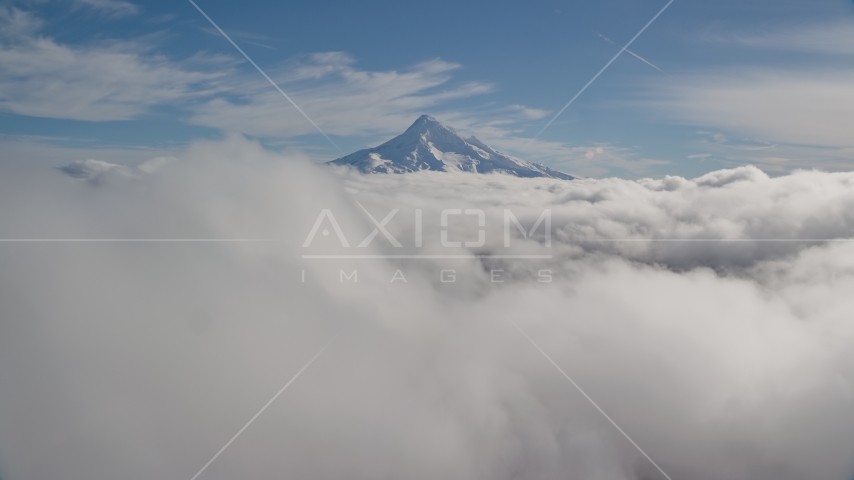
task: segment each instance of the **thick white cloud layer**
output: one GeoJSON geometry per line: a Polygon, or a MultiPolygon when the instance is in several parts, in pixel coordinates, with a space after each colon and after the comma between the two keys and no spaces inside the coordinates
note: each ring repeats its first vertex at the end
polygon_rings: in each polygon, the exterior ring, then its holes
{"type": "MultiPolygon", "coordinates": [[[[854,441],[854,326],[851,322],[854,244],[843,242],[711,242],[707,239],[850,238],[854,229],[854,173],[799,172],[774,179],[751,167],[711,173],[696,179],[562,181],[444,173],[362,176],[272,154],[245,140],[235,137],[224,142],[196,144],[183,158],[152,171],[82,183],[55,171],[0,176],[1,237],[202,238],[278,239],[274,242],[214,243],[13,243],[0,245],[0,475],[7,480],[34,478],[189,478],[337,332],[341,332],[329,349],[203,473],[200,478],[559,478],[654,479],[659,474],[512,326],[514,320],[674,478],[745,479],[849,478],[854,471],[850,448],[854,441]],[[443,254],[439,221],[442,209],[483,210],[485,245],[454,253],[553,255],[552,259],[304,260],[305,253],[443,254]],[[552,211],[552,246],[544,247],[542,231],[504,247],[503,210],[508,209],[529,229],[545,208],[552,211]],[[342,248],[334,231],[301,247],[322,208],[331,210],[352,247],[342,248]],[[356,247],[375,228],[356,201],[380,222],[393,208],[400,210],[385,226],[403,247],[393,248],[381,232],[367,248],[356,247]],[[415,249],[414,214],[423,214],[423,248],[415,249]],[[441,269],[455,270],[457,283],[441,283],[441,269]],[[358,282],[340,281],[340,271],[358,271],[358,282]],[[550,270],[554,281],[544,284],[540,270],[550,270]],[[390,282],[399,269],[407,281],[390,282]]],[[[476,215],[459,215],[448,221],[449,240],[477,241],[476,215]]]]}

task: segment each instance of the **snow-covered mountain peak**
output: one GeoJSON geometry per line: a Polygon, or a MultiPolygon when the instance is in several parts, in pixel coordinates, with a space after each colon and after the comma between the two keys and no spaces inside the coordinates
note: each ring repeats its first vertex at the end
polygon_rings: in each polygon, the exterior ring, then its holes
{"type": "Polygon", "coordinates": [[[451,128],[444,126],[433,117],[428,115],[421,115],[406,131],[405,133],[414,132],[424,133],[433,130],[447,130],[455,134],[457,133],[451,128]]]}
{"type": "Polygon", "coordinates": [[[375,148],[362,150],[330,162],[337,165],[349,165],[365,173],[404,173],[422,170],[451,171],[464,171],[476,173],[503,173],[523,177],[547,177],[573,180],[572,176],[550,169],[543,165],[530,162],[503,154],[491,148],[473,136],[465,140],[453,129],[443,125],[431,116],[422,115],[402,134],[375,148]]]}

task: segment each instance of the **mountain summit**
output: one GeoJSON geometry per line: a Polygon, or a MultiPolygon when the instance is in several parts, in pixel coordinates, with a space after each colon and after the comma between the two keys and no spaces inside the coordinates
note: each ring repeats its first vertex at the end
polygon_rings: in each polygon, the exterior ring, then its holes
{"type": "Polygon", "coordinates": [[[328,163],[338,165],[348,165],[356,168],[363,173],[403,173],[423,170],[446,171],[462,171],[478,173],[503,173],[523,177],[543,177],[572,180],[572,176],[549,168],[541,164],[528,162],[524,160],[503,154],[489,147],[473,136],[467,139],[462,138],[453,129],[446,127],[432,117],[423,114],[402,134],[377,147],[361,150],[328,163]]]}

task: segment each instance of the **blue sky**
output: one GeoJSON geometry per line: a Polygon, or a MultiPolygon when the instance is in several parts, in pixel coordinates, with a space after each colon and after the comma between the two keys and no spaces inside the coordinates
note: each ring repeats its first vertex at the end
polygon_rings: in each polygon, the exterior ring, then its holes
{"type": "MultiPolygon", "coordinates": [[[[661,70],[625,53],[536,140],[533,135],[621,48],[667,1],[631,0],[508,2],[394,1],[280,2],[199,0],[198,4],[347,152],[378,144],[403,131],[420,113],[428,113],[465,134],[474,135],[498,149],[572,173],[596,177],[689,176],[738,165],[754,164],[773,174],[800,168],[848,170],[854,165],[854,31],[854,2],[849,0],[704,2],[676,0],[629,49],[661,70]]],[[[234,131],[257,139],[271,149],[298,152],[320,162],[340,156],[187,1],[66,0],[0,3],[0,161],[4,166],[40,168],[90,158],[131,165],[156,156],[177,156],[195,138],[219,138],[234,131]]]]}

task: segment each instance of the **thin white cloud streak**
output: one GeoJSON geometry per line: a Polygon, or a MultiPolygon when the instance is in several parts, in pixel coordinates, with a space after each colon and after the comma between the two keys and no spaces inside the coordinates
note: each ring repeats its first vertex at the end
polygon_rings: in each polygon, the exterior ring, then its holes
{"type": "Polygon", "coordinates": [[[211,24],[250,64],[295,108],[329,143],[343,155],[345,154],[338,146],[309,116],[305,111],[301,108],[280,88],[278,84],[271,79],[231,38],[192,0],[188,0],[211,24]]]}
{"type": "MultiPolygon", "coordinates": [[[[0,58],[10,73],[0,80],[0,110],[23,115],[93,121],[128,120],[166,106],[191,123],[280,141],[314,133],[298,113],[288,110],[264,82],[251,75],[236,72],[236,58],[200,54],[180,64],[156,53],[144,42],[112,42],[70,46],[38,33],[44,21],[23,10],[11,7],[0,10],[5,35],[0,43],[0,58]]],[[[459,126],[480,125],[473,134],[489,133],[483,139],[526,159],[566,164],[570,159],[583,158],[587,150],[558,142],[536,141],[521,138],[522,130],[513,126],[544,117],[548,112],[519,105],[487,108],[475,118],[468,112],[448,110],[446,106],[456,100],[479,97],[494,91],[494,86],[485,82],[455,82],[452,74],[462,66],[439,59],[425,61],[404,69],[372,72],[358,68],[354,58],[342,52],[320,52],[271,70],[271,78],[282,84],[297,102],[306,108],[330,135],[372,137],[376,144],[398,134],[422,113],[432,112],[447,120],[462,120],[459,126]],[[495,115],[503,116],[508,123],[484,122],[483,118],[495,115]]],[[[596,166],[578,165],[580,175],[599,175],[610,171],[598,156],[596,166]]],[[[80,152],[76,160],[101,159],[99,155],[80,152]]],[[[29,153],[48,148],[32,139],[29,153]]],[[[23,147],[23,139],[16,140],[16,151],[23,147]]],[[[629,168],[643,168],[637,163],[626,163],[629,168]]],[[[126,156],[139,158],[130,151],[126,156]]]]}
{"type": "Polygon", "coordinates": [[[851,159],[854,159],[854,148],[832,148],[803,145],[776,144],[764,145],[749,141],[728,140],[722,143],[702,141],[698,143],[698,148],[710,151],[714,161],[726,167],[736,167],[746,164],[755,165],[768,172],[783,173],[805,168],[817,168],[829,171],[851,171],[851,159]]]}
{"type": "MultiPolygon", "coordinates": [[[[714,172],[699,178],[564,181],[435,172],[364,176],[328,170],[265,151],[256,144],[234,137],[224,142],[202,143],[153,174],[89,184],[52,170],[0,176],[0,232],[4,236],[151,236],[283,238],[276,245],[5,245],[0,248],[0,381],[4,386],[0,425],[3,478],[189,478],[282,384],[345,320],[351,333],[325,355],[205,472],[205,478],[265,477],[360,478],[580,478],[635,480],[652,476],[651,467],[501,318],[511,317],[674,478],[778,480],[847,478],[854,471],[849,447],[854,441],[854,328],[851,323],[854,244],[603,244],[578,242],[581,238],[708,237],[854,237],[854,174],[805,171],[773,179],[752,167],[714,172]],[[487,249],[503,249],[502,213],[508,207],[527,226],[546,208],[552,208],[554,261],[474,260],[428,263],[300,261],[303,240],[321,209],[330,207],[353,245],[374,229],[355,201],[379,218],[400,207],[388,230],[404,245],[412,245],[412,208],[424,208],[424,250],[439,249],[439,212],[446,208],[482,208],[487,218],[487,249]],[[459,281],[452,285],[439,283],[438,268],[455,268],[459,281]],[[339,283],[341,270],[359,270],[359,283],[339,283]],[[537,283],[537,271],[551,268],[555,282],[537,283]],[[503,269],[505,284],[490,283],[490,269],[503,269]],[[389,283],[398,268],[404,271],[408,283],[389,283]]],[[[514,253],[540,253],[545,249],[538,239],[514,238],[514,253]]],[[[364,253],[383,253],[392,248],[380,235],[364,253]]],[[[457,223],[448,228],[454,240],[473,233],[457,223]]]]}
{"type": "Polygon", "coordinates": [[[14,39],[24,36],[31,35],[44,25],[43,20],[27,12],[17,8],[8,6],[4,8],[0,8],[0,24],[3,28],[0,31],[0,37],[5,40],[14,39]]]}
{"type": "MultiPolygon", "coordinates": [[[[486,83],[472,82],[440,89],[451,80],[450,74],[458,65],[439,60],[423,62],[403,71],[372,72],[356,69],[352,58],[342,53],[331,52],[311,55],[305,62],[282,72],[274,72],[273,76],[289,90],[297,101],[312,113],[328,132],[337,135],[369,135],[399,133],[426,110],[452,100],[490,93],[494,87],[486,83]]],[[[234,85],[232,92],[241,97],[239,102],[218,98],[194,107],[191,122],[220,129],[238,131],[258,136],[304,135],[312,132],[294,112],[289,112],[274,101],[275,95],[260,87],[258,83],[243,79],[234,85]]]]}
{"type": "Polygon", "coordinates": [[[802,53],[812,54],[807,64],[796,69],[771,65],[764,67],[722,66],[714,70],[702,70],[677,74],[677,78],[652,82],[643,91],[640,106],[657,110],[674,121],[708,130],[719,130],[732,140],[716,140],[716,144],[701,146],[715,152],[715,162],[723,166],[755,164],[774,172],[787,172],[797,168],[823,168],[833,170],[849,170],[854,159],[854,144],[846,127],[854,113],[854,93],[848,80],[854,72],[834,60],[836,56],[854,53],[851,21],[842,20],[832,22],[801,24],[785,28],[756,26],[748,32],[707,32],[700,35],[702,41],[741,48],[773,50],[791,55],[802,53]],[[763,143],[764,153],[753,147],[763,143]]]}
{"type": "Polygon", "coordinates": [[[854,21],[848,20],[841,20],[832,22],[793,25],[786,28],[759,28],[749,32],[707,32],[700,36],[701,40],[714,43],[720,43],[753,48],[819,54],[842,55],[854,55],[854,37],[851,33],[854,29],[854,21]]]}
{"type": "Polygon", "coordinates": [[[0,109],[17,114],[40,117],[95,121],[130,119],[148,111],[151,107],[205,96],[217,91],[215,82],[226,74],[230,65],[217,58],[198,56],[188,61],[200,69],[190,70],[162,56],[151,53],[150,47],[134,42],[118,42],[90,45],[64,45],[49,37],[37,35],[34,30],[41,25],[40,20],[27,13],[13,7],[5,7],[1,21],[4,25],[12,25],[16,35],[4,39],[0,46],[0,61],[4,66],[4,75],[0,83],[0,109]]]}
{"type": "Polygon", "coordinates": [[[525,121],[524,117],[505,113],[501,116],[507,119],[502,121],[482,122],[478,119],[463,113],[449,112],[436,116],[442,121],[453,126],[465,136],[473,135],[490,146],[527,160],[547,163],[551,167],[575,175],[590,177],[613,175],[637,177],[649,174],[651,169],[669,163],[663,160],[637,158],[637,154],[632,149],[608,144],[572,145],[562,142],[526,137],[523,130],[514,126],[525,121]]]}
{"type": "MultiPolygon", "coordinates": [[[[491,93],[495,89],[491,84],[480,82],[454,83],[451,74],[462,66],[437,59],[420,63],[406,70],[394,71],[367,71],[358,69],[354,58],[342,52],[323,52],[310,55],[303,60],[280,69],[273,76],[288,87],[323,123],[327,130],[337,135],[359,135],[376,137],[373,146],[399,134],[424,112],[442,108],[447,102],[491,93]]],[[[277,107],[272,96],[257,82],[245,78],[234,85],[232,93],[242,96],[238,102],[218,98],[194,108],[193,123],[265,137],[300,135],[312,133],[294,115],[277,107]]],[[[574,150],[563,143],[529,139],[517,136],[523,131],[512,127],[517,123],[542,118],[548,112],[519,105],[493,108],[473,117],[470,111],[440,110],[434,114],[449,125],[496,145],[524,158],[534,160],[550,160],[559,155],[564,158],[574,150]],[[502,116],[507,121],[484,124],[482,117],[502,116]]]]}
{"type": "Polygon", "coordinates": [[[118,18],[136,15],[139,11],[139,6],[125,0],[74,0],[74,5],[78,8],[90,8],[110,17],[118,18]]]}
{"type": "Polygon", "coordinates": [[[847,121],[854,116],[854,87],[849,80],[853,71],[839,68],[822,68],[808,72],[779,69],[757,69],[729,68],[723,73],[719,70],[713,73],[681,75],[673,81],[649,86],[647,99],[640,102],[644,106],[660,109],[673,118],[692,125],[719,129],[743,138],[753,137],[768,142],[806,145],[844,149],[854,147],[847,121]]]}

